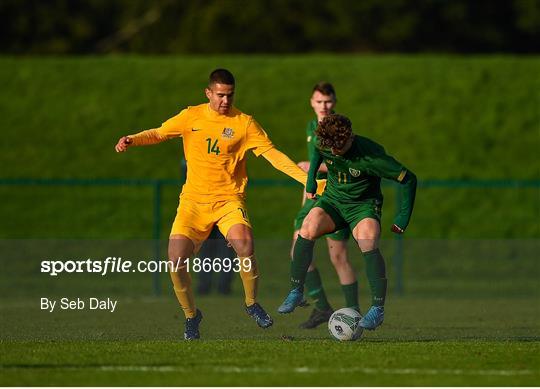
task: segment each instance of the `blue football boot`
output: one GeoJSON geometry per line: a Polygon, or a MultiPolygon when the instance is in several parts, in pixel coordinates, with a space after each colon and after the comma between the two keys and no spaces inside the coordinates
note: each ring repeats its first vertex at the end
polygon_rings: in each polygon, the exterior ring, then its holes
{"type": "Polygon", "coordinates": [[[199,325],[203,318],[202,313],[198,308],[197,311],[195,318],[187,318],[185,322],[185,326],[184,339],[187,340],[195,340],[200,338],[199,327],[199,325]]]}
{"type": "Polygon", "coordinates": [[[272,326],[273,322],[272,318],[268,315],[264,309],[257,303],[249,306],[245,308],[248,315],[255,319],[258,326],[262,328],[267,328],[272,326]]]}
{"type": "Polygon", "coordinates": [[[303,296],[303,292],[302,288],[298,287],[291,290],[286,298],[279,308],[278,307],[278,312],[284,314],[293,312],[297,306],[306,306],[307,304],[303,296]]]}
{"type": "Polygon", "coordinates": [[[368,311],[364,317],[360,320],[359,325],[361,327],[368,330],[373,330],[382,324],[384,319],[384,306],[372,306],[368,311]]]}

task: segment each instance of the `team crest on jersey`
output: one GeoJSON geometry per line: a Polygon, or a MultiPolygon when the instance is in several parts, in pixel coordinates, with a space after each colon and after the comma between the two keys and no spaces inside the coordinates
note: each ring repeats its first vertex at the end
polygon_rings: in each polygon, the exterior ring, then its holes
{"type": "Polygon", "coordinates": [[[325,161],[327,165],[332,165],[333,163],[333,161],[331,160],[326,159],[328,160],[325,161]]]}
{"type": "Polygon", "coordinates": [[[312,136],[308,136],[307,138],[307,142],[310,142],[312,138],[312,136]]]}
{"type": "Polygon", "coordinates": [[[352,169],[354,168],[349,168],[349,173],[354,177],[359,177],[361,175],[361,171],[360,170],[352,169]]]}
{"type": "Polygon", "coordinates": [[[223,132],[222,133],[222,137],[232,139],[234,136],[234,132],[232,128],[224,128],[223,132]]]}

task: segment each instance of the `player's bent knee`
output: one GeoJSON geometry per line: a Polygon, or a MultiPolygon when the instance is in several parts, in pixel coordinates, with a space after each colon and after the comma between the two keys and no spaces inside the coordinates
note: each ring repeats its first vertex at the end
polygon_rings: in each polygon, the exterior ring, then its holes
{"type": "Polygon", "coordinates": [[[253,255],[254,253],[254,248],[253,241],[250,239],[235,239],[230,241],[231,244],[236,253],[239,257],[248,257],[253,255]]]}
{"type": "Polygon", "coordinates": [[[314,240],[317,238],[316,234],[316,230],[309,224],[303,224],[300,230],[300,231],[299,235],[303,237],[302,238],[310,240],[314,240]]]}
{"type": "Polygon", "coordinates": [[[176,266],[178,261],[182,261],[192,255],[194,249],[194,245],[192,241],[186,237],[180,236],[171,236],[169,240],[168,251],[168,257],[172,264],[176,266]]]}
{"type": "Polygon", "coordinates": [[[303,225],[301,230],[300,235],[306,239],[313,240],[315,240],[319,238],[325,234],[326,233],[331,231],[329,230],[324,228],[318,223],[312,223],[314,222],[307,224],[304,229],[303,225]]]}
{"type": "Polygon", "coordinates": [[[364,238],[366,239],[359,239],[358,241],[358,245],[361,251],[364,252],[370,251],[374,250],[378,248],[378,239],[368,238],[364,238]]]}

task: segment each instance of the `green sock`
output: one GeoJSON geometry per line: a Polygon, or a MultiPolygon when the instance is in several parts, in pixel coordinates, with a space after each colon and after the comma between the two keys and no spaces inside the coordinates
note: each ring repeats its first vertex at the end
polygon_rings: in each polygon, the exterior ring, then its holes
{"type": "Polygon", "coordinates": [[[330,305],[328,301],[323,287],[321,278],[318,269],[314,269],[313,271],[308,271],[305,279],[305,283],[308,294],[309,297],[314,300],[316,308],[320,310],[325,311],[331,309],[330,305]]]}
{"type": "Polygon", "coordinates": [[[351,308],[356,310],[359,311],[358,292],[358,283],[356,280],[354,283],[346,285],[341,285],[342,290],[345,298],[345,307],[351,308]]]}
{"type": "Polygon", "coordinates": [[[308,240],[298,235],[293,251],[293,258],[292,258],[290,271],[291,277],[291,285],[292,289],[299,288],[303,291],[307,270],[312,261],[315,241],[308,240]]]}
{"type": "Polygon", "coordinates": [[[387,283],[384,258],[382,256],[378,248],[364,253],[363,254],[366,264],[366,272],[372,296],[372,306],[384,306],[387,287],[387,283]]]}

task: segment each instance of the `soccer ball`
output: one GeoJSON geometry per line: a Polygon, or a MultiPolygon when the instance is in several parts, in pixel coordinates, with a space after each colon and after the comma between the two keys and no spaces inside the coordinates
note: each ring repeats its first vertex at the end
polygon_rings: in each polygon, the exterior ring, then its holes
{"type": "Polygon", "coordinates": [[[361,318],[360,313],[351,308],[343,308],[334,312],[331,316],[328,322],[328,326],[331,336],[340,341],[350,341],[357,340],[362,334],[363,328],[358,325],[361,318]]]}

